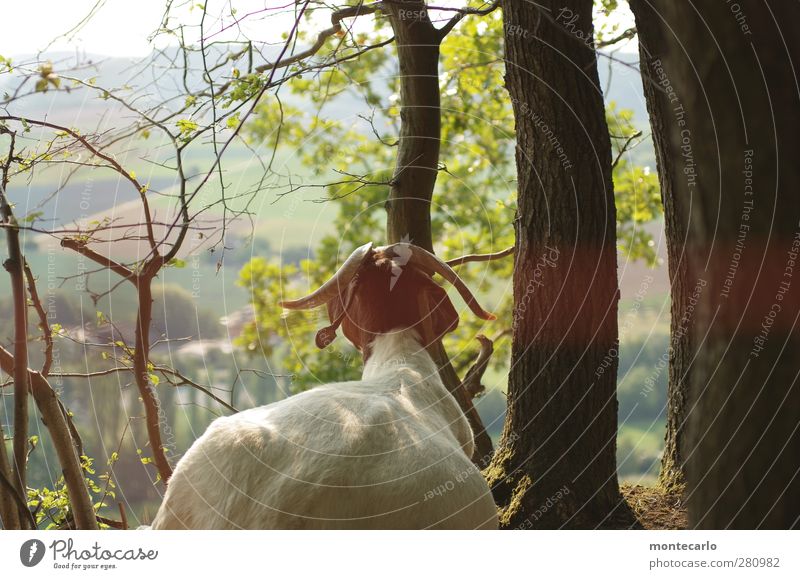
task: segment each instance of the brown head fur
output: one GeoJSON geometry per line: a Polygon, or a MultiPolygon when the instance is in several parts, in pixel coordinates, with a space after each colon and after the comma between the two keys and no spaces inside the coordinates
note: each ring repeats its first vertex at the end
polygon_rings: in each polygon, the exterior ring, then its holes
{"type": "Polygon", "coordinates": [[[446,292],[426,274],[412,267],[397,268],[393,279],[391,260],[380,260],[363,264],[357,279],[349,287],[347,293],[328,303],[328,314],[331,321],[338,319],[347,304],[341,326],[346,337],[368,358],[369,344],[379,335],[403,328],[412,328],[418,331],[425,347],[457,328],[458,315],[446,292]]]}

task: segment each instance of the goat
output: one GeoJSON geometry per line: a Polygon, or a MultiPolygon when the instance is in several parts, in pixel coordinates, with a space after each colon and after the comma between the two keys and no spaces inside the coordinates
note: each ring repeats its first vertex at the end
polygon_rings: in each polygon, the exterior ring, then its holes
{"type": "Polygon", "coordinates": [[[321,349],[329,344],[341,324],[346,337],[361,351],[365,361],[362,380],[323,385],[272,404],[215,420],[178,463],[152,529],[403,529],[446,528],[455,529],[498,528],[497,510],[485,479],[470,459],[474,450],[473,433],[458,403],[444,386],[427,348],[458,325],[458,315],[445,291],[431,279],[437,272],[454,285],[474,313],[485,320],[495,317],[482,309],[458,275],[439,258],[419,247],[404,243],[373,249],[371,242],[355,250],[331,279],[305,298],[280,303],[286,309],[308,309],[326,304],[331,325],[318,332],[316,342],[321,349]]]}

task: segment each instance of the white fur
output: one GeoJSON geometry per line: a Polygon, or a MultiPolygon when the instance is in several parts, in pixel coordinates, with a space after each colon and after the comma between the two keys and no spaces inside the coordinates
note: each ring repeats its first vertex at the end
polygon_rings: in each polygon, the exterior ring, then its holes
{"type": "Polygon", "coordinates": [[[469,459],[474,447],[472,430],[458,405],[439,378],[436,366],[410,329],[377,337],[360,381],[326,384],[276,403],[215,420],[178,463],[152,527],[156,529],[342,529],[497,528],[497,513],[487,482],[469,459]]]}

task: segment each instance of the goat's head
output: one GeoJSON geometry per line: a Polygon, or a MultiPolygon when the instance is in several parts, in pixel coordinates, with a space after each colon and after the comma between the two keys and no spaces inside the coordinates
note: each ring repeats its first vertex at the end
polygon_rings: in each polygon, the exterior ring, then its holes
{"type": "Polygon", "coordinates": [[[458,327],[458,315],[446,292],[430,276],[437,273],[454,285],[471,310],[481,319],[492,320],[494,316],[482,309],[463,281],[444,261],[422,248],[406,243],[401,243],[375,248],[369,243],[356,249],[333,276],[314,292],[302,299],[280,302],[286,309],[309,309],[326,304],[331,325],[319,331],[316,337],[317,346],[324,349],[335,337],[335,331],[341,324],[345,335],[363,354],[368,354],[368,346],[376,336],[400,328],[413,328],[418,331],[426,347],[458,327]]]}

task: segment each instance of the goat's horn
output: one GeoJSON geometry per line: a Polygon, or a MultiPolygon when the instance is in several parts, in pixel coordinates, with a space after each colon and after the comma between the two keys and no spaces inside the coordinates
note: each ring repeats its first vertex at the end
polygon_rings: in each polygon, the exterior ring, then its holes
{"type": "Polygon", "coordinates": [[[372,242],[371,242],[357,248],[345,261],[335,274],[318,289],[305,297],[295,300],[279,301],[279,305],[285,308],[297,310],[314,308],[325,304],[332,299],[344,292],[365,260],[369,257],[372,251],[372,242]]]}
{"type": "Polygon", "coordinates": [[[408,256],[408,262],[429,274],[438,273],[455,287],[475,315],[486,320],[493,320],[497,317],[484,310],[464,282],[453,269],[442,260],[433,254],[422,248],[405,242],[400,242],[388,246],[376,248],[377,258],[384,256],[389,258],[408,256]]]}

